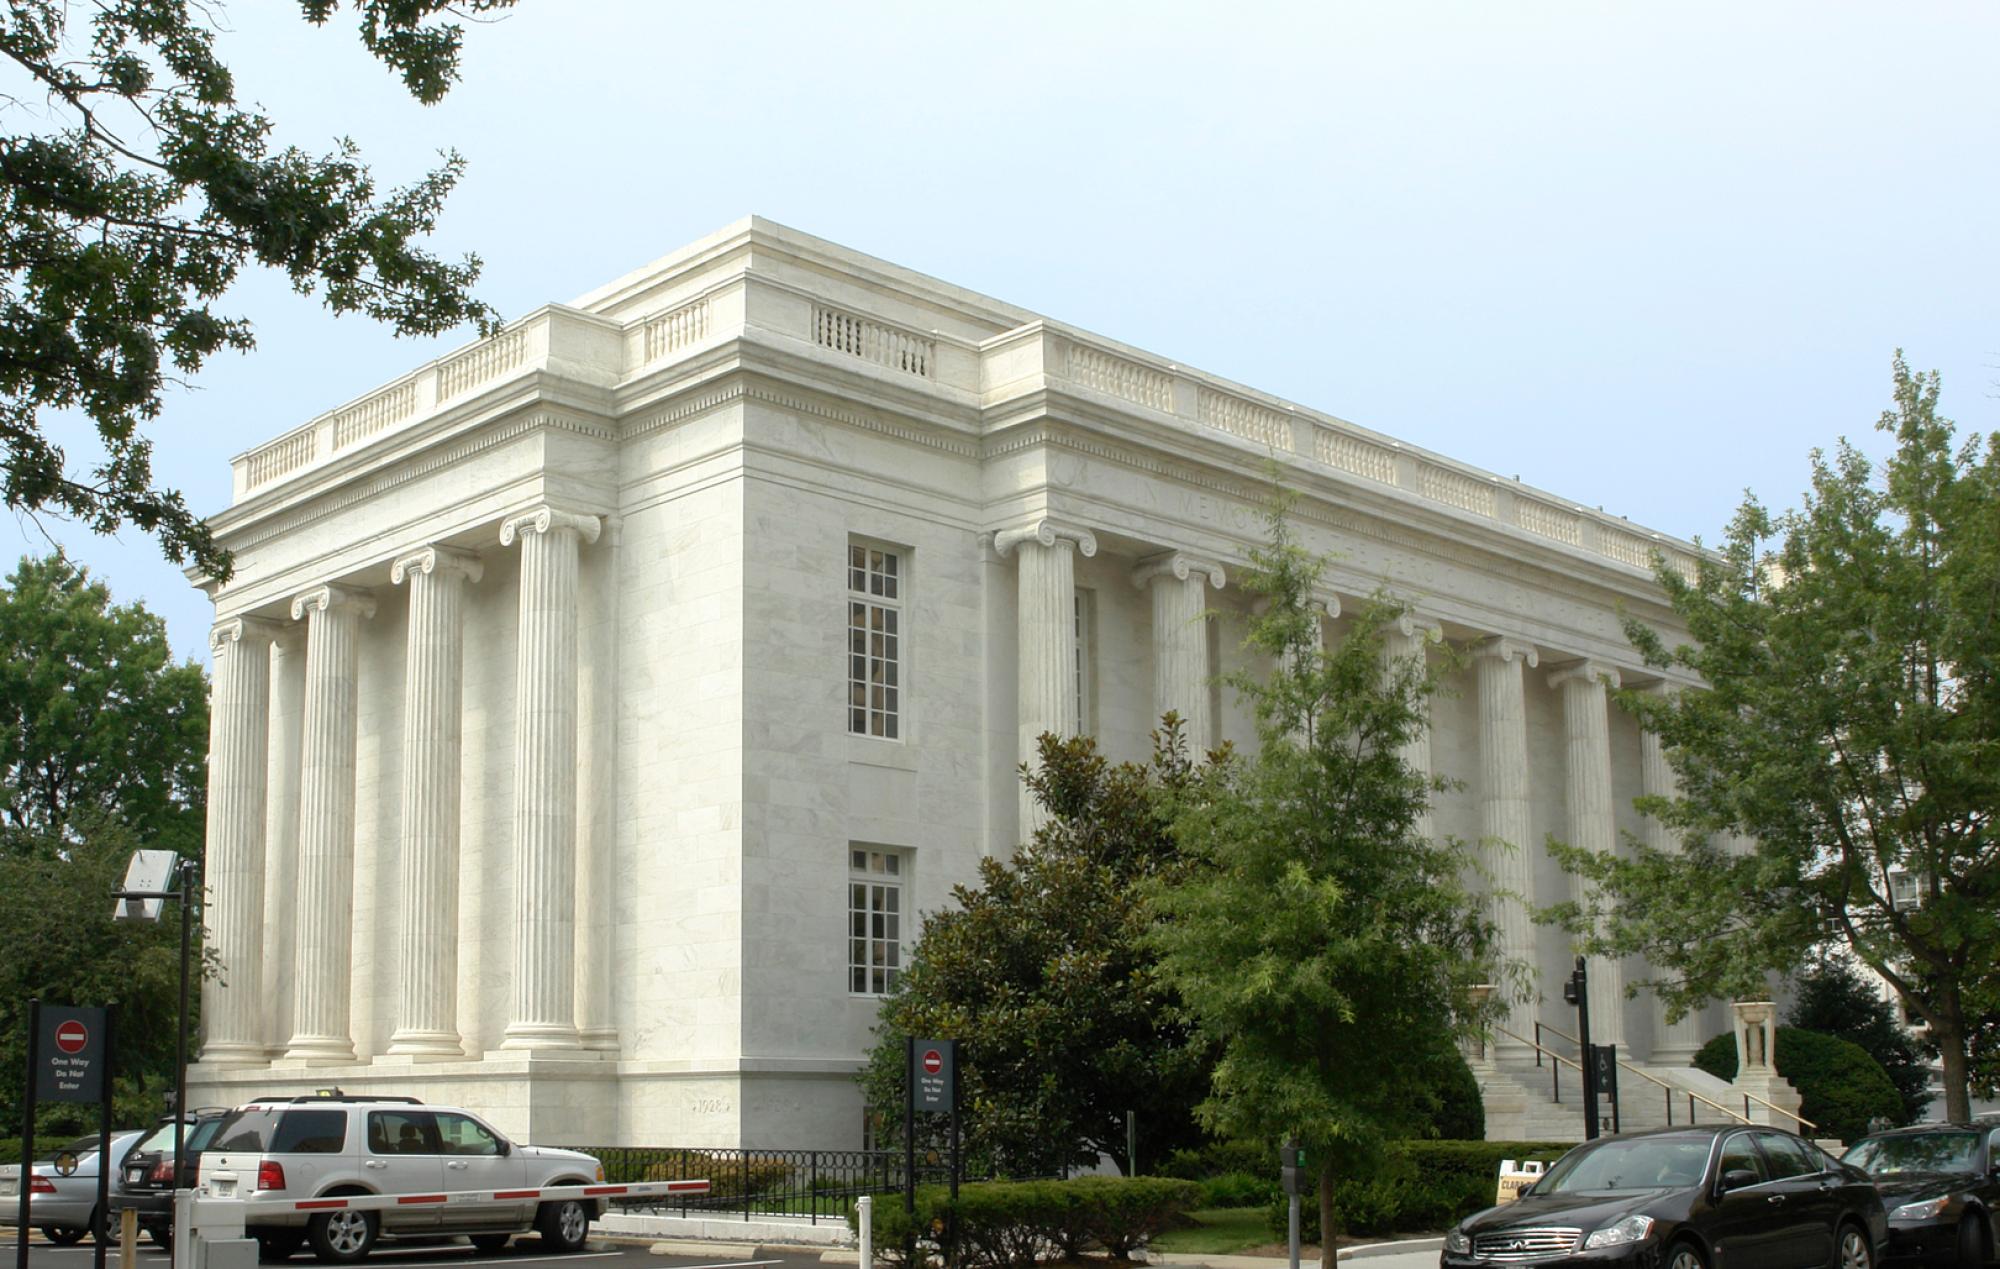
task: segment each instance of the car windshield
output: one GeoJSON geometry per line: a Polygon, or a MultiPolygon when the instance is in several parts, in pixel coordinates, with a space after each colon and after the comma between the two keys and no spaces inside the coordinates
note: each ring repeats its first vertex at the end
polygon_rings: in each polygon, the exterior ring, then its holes
{"type": "MultiPolygon", "coordinates": [[[[183,1142],[192,1153],[204,1150],[208,1141],[213,1138],[222,1121],[219,1117],[211,1117],[187,1125],[183,1131],[183,1142]]],[[[171,1153],[173,1146],[175,1125],[171,1122],[157,1128],[134,1148],[134,1153],[171,1153]]]]}
{"type": "Polygon", "coordinates": [[[1980,1134],[1969,1132],[1933,1132],[1872,1138],[1858,1143],[1843,1156],[1843,1161],[1876,1177],[1910,1173],[1937,1173],[1970,1172],[1975,1170],[1980,1134]]]}
{"type": "Polygon", "coordinates": [[[1576,1150],[1559,1160],[1532,1190],[1537,1195],[1586,1191],[1627,1190],[1696,1186],[1702,1181],[1710,1151],[1709,1138],[1658,1137],[1607,1141],[1592,1147],[1576,1150]]]}

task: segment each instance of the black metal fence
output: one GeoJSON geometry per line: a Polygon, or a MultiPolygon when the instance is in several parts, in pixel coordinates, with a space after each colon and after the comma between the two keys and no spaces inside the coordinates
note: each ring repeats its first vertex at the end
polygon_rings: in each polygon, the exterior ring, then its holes
{"type": "MultiPolygon", "coordinates": [[[[607,1183],[706,1179],[711,1183],[709,1193],[634,1201],[624,1209],[654,1214],[722,1218],[844,1222],[860,1195],[900,1192],[905,1183],[905,1156],[901,1150],[808,1150],[650,1147],[584,1147],[602,1162],[607,1183]]],[[[949,1157],[919,1155],[915,1178],[919,1184],[943,1184],[949,1181],[949,1157]]]]}

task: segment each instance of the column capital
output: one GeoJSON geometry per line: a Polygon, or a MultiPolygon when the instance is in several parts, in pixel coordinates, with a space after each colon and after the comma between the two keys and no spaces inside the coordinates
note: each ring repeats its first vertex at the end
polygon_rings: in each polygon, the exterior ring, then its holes
{"type": "Polygon", "coordinates": [[[1422,617],[1412,612],[1406,611],[1392,620],[1387,627],[1406,638],[1417,639],[1427,643],[1441,643],[1443,638],[1442,625],[1437,621],[1422,617]]]}
{"type": "Polygon", "coordinates": [[[518,536],[530,533],[546,534],[559,530],[574,530],[588,543],[596,543],[602,531],[603,519],[597,515],[568,512],[545,503],[509,517],[503,522],[500,532],[500,544],[504,547],[512,545],[518,536]]]}
{"type": "Polygon", "coordinates": [[[302,592],[292,599],[290,610],[293,621],[304,619],[310,611],[332,612],[338,610],[353,609],[363,618],[373,617],[376,605],[374,598],[366,589],[330,583],[302,592]]]}
{"type": "Polygon", "coordinates": [[[1603,683],[1607,688],[1616,689],[1621,686],[1621,676],[1616,668],[1592,659],[1586,658],[1558,667],[1547,676],[1548,687],[1557,689],[1570,682],[1603,683]]]}
{"type": "Polygon", "coordinates": [[[210,629],[209,642],[212,654],[218,656],[226,654],[232,646],[247,640],[254,642],[269,642],[278,639],[282,629],[279,624],[268,619],[250,616],[240,616],[219,621],[210,629]]]}
{"type": "Polygon", "coordinates": [[[1475,659],[1493,658],[1506,663],[1520,657],[1528,668],[1538,667],[1539,654],[1532,644],[1505,636],[1495,636],[1474,643],[1469,651],[1475,659]]]}
{"type": "Polygon", "coordinates": [[[1079,553],[1087,558],[1094,556],[1098,549],[1097,537],[1090,529],[1043,517],[1031,520],[1021,525],[996,531],[993,535],[992,544],[995,555],[1004,558],[1018,545],[1031,540],[1045,547],[1053,547],[1060,539],[1072,542],[1079,553]]]}
{"type": "MultiPolygon", "coordinates": [[[[1305,602],[1306,609],[1317,616],[1328,619],[1338,618],[1342,612],[1342,605],[1339,596],[1330,592],[1314,592],[1305,602]]],[[[1251,602],[1251,611],[1260,617],[1272,610],[1273,601],[1270,595],[1259,595],[1251,602]]]]}
{"type": "Polygon", "coordinates": [[[483,574],[483,565],[477,554],[454,548],[429,545],[395,559],[391,571],[392,584],[401,585],[411,573],[429,575],[441,570],[462,577],[469,582],[478,582],[483,574]]]}
{"type": "Polygon", "coordinates": [[[1222,565],[1218,562],[1180,551],[1169,551],[1140,561],[1133,569],[1132,578],[1134,586],[1142,589],[1161,577],[1170,576],[1177,580],[1187,580],[1190,576],[1205,575],[1208,585],[1219,590],[1226,586],[1226,576],[1222,565]]]}

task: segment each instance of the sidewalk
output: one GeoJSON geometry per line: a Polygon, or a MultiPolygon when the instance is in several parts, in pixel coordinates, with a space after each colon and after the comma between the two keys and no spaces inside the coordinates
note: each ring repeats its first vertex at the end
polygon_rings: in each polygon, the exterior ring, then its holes
{"type": "MultiPolygon", "coordinates": [[[[1420,1238],[1344,1247],[1338,1253],[1340,1263],[1363,1262],[1367,1269],[1436,1269],[1442,1247],[1441,1238],[1420,1238]]],[[[1176,1254],[1148,1253],[1148,1263],[1185,1269],[1288,1269],[1289,1261],[1286,1257],[1181,1253],[1176,1254]]],[[[1320,1261],[1315,1253],[1301,1253],[1301,1269],[1315,1269],[1320,1261]]]]}

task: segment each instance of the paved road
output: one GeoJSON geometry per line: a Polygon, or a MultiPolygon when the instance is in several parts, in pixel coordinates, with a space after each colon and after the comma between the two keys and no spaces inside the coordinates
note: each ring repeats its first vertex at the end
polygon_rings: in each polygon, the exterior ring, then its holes
{"type": "MultiPolygon", "coordinates": [[[[645,1243],[634,1245],[593,1240],[583,1252],[569,1255],[544,1255],[534,1238],[524,1236],[497,1253],[480,1253],[465,1243],[413,1246],[384,1244],[372,1254],[366,1264],[388,1266],[435,1266],[439,1269],[492,1266],[502,1269],[549,1269],[568,1264],[580,1269],[823,1269],[817,1250],[790,1254],[759,1254],[754,1257],[652,1255],[645,1243]]],[[[95,1251],[88,1241],[72,1247],[54,1247],[38,1237],[31,1237],[29,1253],[30,1269],[90,1269],[95,1251]]],[[[138,1269],[169,1269],[170,1257],[146,1241],[137,1254],[138,1269]]],[[[19,1249],[10,1229],[0,1234],[0,1269],[13,1269],[19,1249]]],[[[287,1263],[305,1269],[318,1263],[304,1251],[287,1263]]],[[[107,1251],[107,1269],[116,1269],[120,1263],[118,1248],[107,1251]]]]}

